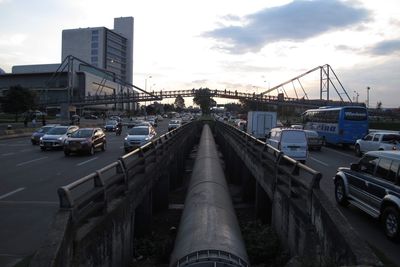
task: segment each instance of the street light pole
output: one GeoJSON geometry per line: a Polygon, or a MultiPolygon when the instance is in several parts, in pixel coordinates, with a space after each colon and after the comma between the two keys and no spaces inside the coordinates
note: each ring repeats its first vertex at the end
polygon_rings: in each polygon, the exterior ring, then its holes
{"type": "MultiPolygon", "coordinates": [[[[145,80],[145,90],[147,93],[147,80],[152,78],[151,74],[150,76],[146,77],[145,80]]],[[[144,110],[146,120],[147,118],[147,109],[146,111],[147,107],[147,102],[145,99],[145,108],[144,110]]],[[[147,94],[145,97],[147,98],[147,94]]]]}
{"type": "Polygon", "coordinates": [[[369,108],[369,92],[371,88],[369,86],[365,89],[367,89],[367,108],[369,108]]]}
{"type": "Polygon", "coordinates": [[[358,104],[359,98],[359,93],[358,92],[354,90],[355,95],[356,93],[356,98],[355,99],[358,104]]]}

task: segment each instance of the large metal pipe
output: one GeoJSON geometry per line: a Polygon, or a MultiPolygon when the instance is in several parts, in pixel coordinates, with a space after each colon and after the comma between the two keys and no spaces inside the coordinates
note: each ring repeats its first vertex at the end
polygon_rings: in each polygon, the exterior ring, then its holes
{"type": "Polygon", "coordinates": [[[212,133],[207,123],[203,128],[198,151],[187,194],[184,208],[170,261],[170,266],[194,266],[198,267],[207,266],[248,266],[248,258],[228,188],[218,154],[212,133]]]}

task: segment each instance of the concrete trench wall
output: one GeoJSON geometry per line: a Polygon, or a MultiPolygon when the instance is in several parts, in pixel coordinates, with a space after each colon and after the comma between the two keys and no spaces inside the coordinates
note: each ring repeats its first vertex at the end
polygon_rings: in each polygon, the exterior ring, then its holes
{"type": "Polygon", "coordinates": [[[174,153],[170,152],[163,152],[163,159],[158,162],[152,162],[152,168],[146,166],[147,172],[129,178],[132,182],[124,193],[115,198],[109,200],[106,210],[79,223],[73,222],[73,213],[69,210],[61,210],[56,214],[47,238],[41,247],[35,254],[29,266],[34,267],[48,267],[59,266],[63,267],[78,266],[130,266],[135,255],[134,246],[134,238],[150,230],[150,223],[153,210],[159,210],[168,208],[168,193],[170,188],[180,185],[184,164],[176,162],[185,159],[196,141],[196,124],[191,126],[192,137],[182,139],[174,153]]]}
{"type": "Polygon", "coordinates": [[[261,157],[256,158],[249,152],[253,149],[247,145],[253,142],[237,143],[238,138],[231,135],[217,127],[217,142],[223,155],[233,161],[228,164],[226,169],[242,167],[242,173],[248,173],[249,177],[241,177],[242,182],[251,179],[257,182],[255,188],[248,188],[243,185],[243,196],[256,193],[256,209],[258,217],[271,224],[279,236],[281,241],[288,250],[291,256],[300,256],[305,266],[384,266],[364,241],[360,239],[344,217],[333,205],[319,188],[313,188],[305,195],[296,196],[291,193],[287,184],[277,181],[277,174],[272,165],[267,169],[260,168],[261,157]],[[231,153],[237,155],[232,158],[231,153]]]}

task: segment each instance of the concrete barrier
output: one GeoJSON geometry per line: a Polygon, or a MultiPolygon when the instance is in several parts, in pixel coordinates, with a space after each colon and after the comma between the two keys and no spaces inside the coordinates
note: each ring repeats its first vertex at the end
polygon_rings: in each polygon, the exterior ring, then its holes
{"type": "Polygon", "coordinates": [[[216,122],[217,143],[226,153],[230,154],[234,153],[237,157],[232,159],[231,166],[239,166],[243,169],[247,169],[257,184],[257,196],[262,189],[267,196],[257,197],[256,205],[261,205],[255,208],[261,216],[268,218],[292,256],[301,256],[307,266],[342,266],[351,265],[374,266],[384,266],[368,246],[355,232],[345,218],[333,205],[319,188],[319,182],[322,176],[314,170],[284,155],[278,150],[223,122],[216,122]]]}
{"type": "Polygon", "coordinates": [[[153,188],[160,192],[156,185],[160,181],[165,184],[169,176],[166,171],[180,172],[184,170],[175,170],[173,166],[180,166],[173,163],[179,154],[188,154],[197,138],[197,121],[185,125],[162,136],[142,147],[125,155],[115,162],[68,185],[59,188],[60,208],[53,222],[48,236],[42,246],[35,254],[29,265],[33,267],[78,266],[128,266],[132,261],[135,252],[133,246],[138,230],[148,228],[154,202],[161,202],[168,203],[168,193],[163,192],[157,196],[153,196],[153,188]],[[167,199],[160,200],[156,197],[167,197],[167,199]]]}

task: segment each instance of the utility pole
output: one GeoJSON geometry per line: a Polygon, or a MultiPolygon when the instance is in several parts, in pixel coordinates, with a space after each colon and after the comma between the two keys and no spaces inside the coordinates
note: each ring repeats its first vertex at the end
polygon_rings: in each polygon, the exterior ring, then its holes
{"type": "Polygon", "coordinates": [[[367,108],[369,108],[369,92],[371,88],[369,86],[365,89],[367,89],[367,108]]]}

